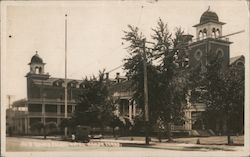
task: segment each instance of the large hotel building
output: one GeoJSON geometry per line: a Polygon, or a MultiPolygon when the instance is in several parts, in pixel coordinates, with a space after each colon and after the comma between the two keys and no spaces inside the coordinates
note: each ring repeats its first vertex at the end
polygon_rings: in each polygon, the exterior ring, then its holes
{"type": "MultiPolygon", "coordinates": [[[[7,113],[14,109],[14,114],[8,114],[13,116],[13,120],[8,125],[13,128],[13,131],[17,133],[28,134],[30,133],[30,126],[37,122],[54,122],[59,125],[64,117],[65,110],[64,101],[64,89],[65,83],[63,78],[56,78],[52,77],[47,73],[45,73],[45,64],[42,59],[37,53],[31,59],[29,64],[30,70],[27,74],[27,100],[20,100],[13,103],[13,109],[8,109],[7,113]]],[[[231,42],[222,35],[222,27],[225,23],[220,21],[216,13],[208,10],[201,15],[199,23],[193,26],[196,28],[196,39],[192,39],[193,35],[185,35],[186,45],[182,45],[186,47],[186,54],[188,55],[187,62],[189,67],[193,67],[200,65],[204,68],[210,62],[210,57],[216,55],[222,58],[223,62],[223,69],[233,65],[240,66],[244,65],[244,56],[235,57],[230,59],[230,46],[231,42]]],[[[118,74],[115,79],[111,80],[110,91],[113,96],[120,99],[117,110],[120,115],[121,116],[131,119],[141,110],[136,106],[136,102],[132,100],[132,96],[133,92],[130,87],[130,81],[124,77],[119,76],[118,74]]],[[[207,108],[203,102],[190,103],[187,97],[187,103],[185,109],[185,116],[187,120],[182,126],[173,126],[173,130],[177,130],[191,131],[194,129],[202,129],[202,126],[197,126],[197,121],[200,116],[207,108]]],[[[67,79],[68,110],[67,108],[69,118],[73,114],[76,104],[76,99],[84,87],[82,83],[83,80],[67,79]]],[[[191,96],[188,92],[187,96],[191,96]]]]}

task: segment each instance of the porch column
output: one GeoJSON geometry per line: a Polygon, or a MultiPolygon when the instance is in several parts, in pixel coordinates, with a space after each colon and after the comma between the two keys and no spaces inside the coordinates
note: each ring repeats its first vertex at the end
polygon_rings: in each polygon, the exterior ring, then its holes
{"type": "Polygon", "coordinates": [[[60,123],[60,119],[61,115],[60,117],[61,113],[61,105],[59,103],[57,106],[57,125],[61,124],[60,123]]]}
{"type": "Polygon", "coordinates": [[[185,111],[185,116],[187,120],[185,123],[185,129],[188,130],[192,130],[192,124],[191,115],[191,111],[185,111]]]}
{"type": "Polygon", "coordinates": [[[30,132],[30,119],[31,118],[27,117],[27,134],[31,133],[30,132]]]}
{"type": "Polygon", "coordinates": [[[192,130],[192,111],[190,111],[189,114],[189,130],[192,130]]]}
{"type": "Polygon", "coordinates": [[[45,104],[43,102],[42,107],[42,121],[45,125],[45,104]]]}
{"type": "Polygon", "coordinates": [[[72,115],[74,113],[75,109],[75,105],[72,104],[72,115]]]}
{"type": "Polygon", "coordinates": [[[130,99],[129,102],[129,119],[132,120],[132,104],[130,99]]]}
{"type": "Polygon", "coordinates": [[[133,115],[135,118],[136,114],[136,105],[137,104],[133,103],[133,115]]]}

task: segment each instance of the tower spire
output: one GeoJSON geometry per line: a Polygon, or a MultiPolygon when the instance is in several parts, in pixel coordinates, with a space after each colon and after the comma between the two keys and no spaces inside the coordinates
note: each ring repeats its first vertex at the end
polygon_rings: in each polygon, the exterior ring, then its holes
{"type": "Polygon", "coordinates": [[[210,11],[210,6],[209,4],[207,11],[207,12],[210,11]]]}

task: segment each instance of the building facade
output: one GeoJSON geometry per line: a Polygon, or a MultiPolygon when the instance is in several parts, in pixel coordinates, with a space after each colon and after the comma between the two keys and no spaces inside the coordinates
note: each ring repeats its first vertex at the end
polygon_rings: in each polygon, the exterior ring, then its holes
{"type": "MultiPolygon", "coordinates": [[[[204,73],[206,71],[206,67],[215,57],[220,59],[222,63],[222,70],[225,70],[231,66],[244,66],[244,56],[239,56],[230,58],[230,44],[232,44],[227,37],[228,36],[223,35],[223,27],[222,27],[225,23],[220,21],[218,15],[208,9],[201,15],[199,23],[193,26],[196,28],[196,34],[194,40],[192,35],[188,34],[183,36],[183,41],[180,46],[185,49],[181,49],[180,51],[185,51],[186,58],[183,63],[185,67],[192,68],[201,67],[201,69],[204,73]]],[[[206,129],[202,117],[202,115],[206,109],[206,105],[201,101],[191,102],[191,90],[186,95],[186,103],[184,109],[185,118],[186,120],[183,125],[172,125],[172,131],[185,131],[191,134],[195,130],[202,130],[206,129]]],[[[127,101],[126,112],[127,110],[127,115],[131,115],[128,113],[133,113],[132,98],[133,92],[125,89],[129,87],[129,81],[124,81],[119,83],[121,84],[115,86],[119,87],[114,94],[115,95],[122,98],[124,102],[127,101]]],[[[204,89],[198,87],[197,92],[203,92],[204,89]]],[[[197,136],[200,133],[196,132],[197,136]]],[[[124,106],[122,103],[119,105],[124,106]]],[[[139,111],[138,107],[136,110],[139,111]]]]}
{"type": "MultiPolygon", "coordinates": [[[[42,59],[37,53],[31,59],[30,64],[29,62],[30,70],[26,75],[27,81],[27,100],[18,102],[14,106],[16,113],[14,117],[14,121],[10,123],[16,128],[22,128],[16,132],[27,134],[31,134],[31,126],[37,122],[41,122],[44,124],[50,122],[55,122],[58,126],[65,117],[65,103],[64,99],[65,87],[67,83],[67,111],[68,117],[71,117],[75,110],[76,102],[78,96],[84,88],[83,84],[83,80],[67,79],[66,81],[62,78],[56,78],[52,77],[47,73],[45,73],[45,64],[42,59]]],[[[214,12],[207,10],[201,15],[199,23],[193,26],[196,28],[196,37],[194,40],[192,35],[184,35],[185,44],[184,45],[187,57],[185,61],[186,66],[192,68],[199,66],[201,66],[203,71],[206,71],[206,66],[211,61],[214,56],[219,57],[222,61],[222,68],[226,69],[230,66],[237,65],[244,66],[244,56],[235,57],[230,59],[230,46],[231,42],[223,36],[222,27],[225,23],[220,21],[218,15],[214,12]]],[[[107,74],[106,78],[109,84],[109,93],[117,100],[117,115],[132,121],[142,110],[138,108],[136,103],[132,98],[134,93],[131,88],[131,82],[128,78],[120,76],[119,72],[114,80],[110,79],[107,74]]],[[[206,106],[202,101],[193,103],[190,102],[191,95],[191,91],[186,94],[186,102],[184,110],[186,120],[184,124],[179,126],[173,125],[171,130],[182,131],[188,131],[204,129],[204,127],[200,121],[201,114],[206,110],[206,106]]]]}
{"type": "Polygon", "coordinates": [[[83,89],[82,80],[67,79],[65,83],[65,79],[59,78],[50,77],[49,73],[45,73],[45,64],[40,56],[36,53],[31,59],[30,64],[29,62],[30,70],[26,75],[27,81],[27,100],[26,105],[27,111],[24,116],[23,120],[25,125],[25,134],[30,134],[31,129],[30,129],[32,125],[38,122],[45,124],[49,122],[55,122],[58,126],[65,117],[65,86],[67,82],[67,118],[71,117],[75,109],[76,99],[83,89]]]}

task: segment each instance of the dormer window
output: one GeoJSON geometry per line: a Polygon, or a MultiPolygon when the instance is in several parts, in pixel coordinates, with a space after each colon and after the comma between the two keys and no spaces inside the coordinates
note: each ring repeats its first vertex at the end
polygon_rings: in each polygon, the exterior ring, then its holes
{"type": "Polygon", "coordinates": [[[74,80],[69,82],[68,83],[68,87],[73,88],[77,88],[78,82],[74,80]]]}
{"type": "Polygon", "coordinates": [[[82,82],[79,86],[81,87],[79,88],[85,88],[85,84],[83,83],[82,82]]]}
{"type": "Polygon", "coordinates": [[[58,87],[62,87],[63,81],[62,80],[58,80],[54,82],[53,85],[58,87]]]}
{"type": "Polygon", "coordinates": [[[70,83],[70,87],[72,88],[76,88],[76,83],[70,83]]]}

